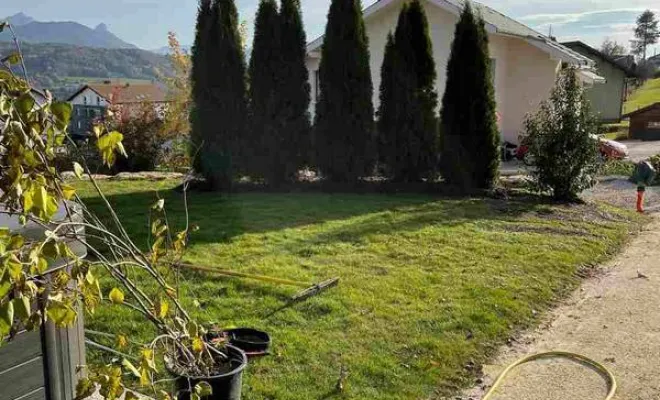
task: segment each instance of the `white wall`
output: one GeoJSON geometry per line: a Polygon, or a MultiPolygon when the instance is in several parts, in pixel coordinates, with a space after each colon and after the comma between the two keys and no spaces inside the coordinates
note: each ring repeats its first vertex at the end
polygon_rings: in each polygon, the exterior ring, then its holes
{"type": "MultiPolygon", "coordinates": [[[[525,115],[537,109],[539,102],[547,97],[554,82],[560,62],[551,59],[549,55],[520,38],[491,34],[489,37],[491,58],[495,59],[496,70],[495,83],[496,98],[498,105],[497,110],[501,118],[500,129],[505,140],[516,142],[522,128],[525,115]]],[[[455,27],[459,17],[433,4],[424,3],[429,24],[437,73],[436,88],[441,101],[446,83],[446,69],[450,54],[455,27]]],[[[387,8],[378,12],[367,19],[366,24],[371,59],[370,63],[374,90],[374,108],[378,109],[379,99],[380,72],[388,32],[395,30],[399,12],[404,0],[400,0],[387,8]]],[[[317,97],[315,91],[315,76],[320,59],[308,57],[307,62],[312,90],[312,101],[310,112],[314,112],[314,104],[317,97]]]]}
{"type": "Polygon", "coordinates": [[[87,88],[84,90],[75,97],[69,102],[73,105],[80,105],[101,106],[105,107],[109,105],[106,99],[100,96],[95,92],[89,88],[87,88]],[[96,101],[100,99],[100,103],[96,101]],[[85,104],[85,97],[87,101],[85,104]]]}

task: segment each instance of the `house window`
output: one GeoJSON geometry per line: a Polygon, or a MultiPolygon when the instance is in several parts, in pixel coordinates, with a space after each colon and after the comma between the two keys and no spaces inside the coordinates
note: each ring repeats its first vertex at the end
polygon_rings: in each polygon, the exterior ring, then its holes
{"type": "Polygon", "coordinates": [[[79,130],[82,129],[82,123],[83,122],[79,121],[77,122],[77,126],[79,130]]]}
{"type": "Polygon", "coordinates": [[[101,105],[101,100],[99,96],[97,96],[97,105],[101,106],[99,105],[101,105]]]}
{"type": "Polygon", "coordinates": [[[83,96],[83,104],[87,105],[87,96],[83,96]]]}
{"type": "Polygon", "coordinates": [[[649,121],[648,124],[648,128],[651,129],[660,129],[660,121],[649,121]]]}
{"type": "Polygon", "coordinates": [[[319,102],[318,101],[320,96],[320,71],[315,69],[314,74],[314,85],[315,101],[319,102]]]}

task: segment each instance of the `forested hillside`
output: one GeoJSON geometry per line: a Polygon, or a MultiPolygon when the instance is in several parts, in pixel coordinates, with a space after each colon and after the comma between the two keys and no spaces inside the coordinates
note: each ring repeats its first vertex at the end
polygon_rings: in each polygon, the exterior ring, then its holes
{"type": "MultiPolygon", "coordinates": [[[[169,75],[171,66],[167,57],[143,50],[135,49],[108,49],[83,47],[61,44],[37,44],[21,43],[22,50],[30,79],[36,87],[51,90],[56,97],[64,98],[71,94],[83,83],[90,80],[97,80],[105,78],[123,78],[153,80],[159,80],[162,75],[169,75]]],[[[12,43],[0,43],[0,57],[5,56],[15,51],[12,43]]]]}

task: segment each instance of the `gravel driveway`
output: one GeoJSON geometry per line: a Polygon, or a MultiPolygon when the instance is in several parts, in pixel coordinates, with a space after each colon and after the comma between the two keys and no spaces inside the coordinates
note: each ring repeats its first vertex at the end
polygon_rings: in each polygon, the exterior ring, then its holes
{"type": "MultiPolygon", "coordinates": [[[[507,365],[522,356],[552,350],[559,350],[577,352],[604,364],[612,371],[618,382],[617,400],[657,400],[660,396],[660,381],[657,377],[657,368],[660,357],[660,293],[660,272],[657,261],[660,257],[660,219],[656,216],[651,224],[633,240],[623,253],[605,265],[606,274],[588,280],[572,297],[567,303],[556,310],[545,327],[531,333],[521,340],[504,349],[494,365],[484,367],[486,386],[507,365]]],[[[523,366],[511,375],[494,400],[564,400],[568,399],[601,400],[605,398],[605,383],[599,375],[588,369],[570,362],[560,361],[544,361],[523,366]]],[[[480,399],[483,394],[482,388],[476,388],[463,399],[480,399]]]]}
{"type": "Polygon", "coordinates": [[[642,161],[647,159],[657,154],[660,154],[660,141],[648,141],[631,140],[627,141],[620,141],[628,147],[631,161],[636,162],[642,161]]]}
{"type": "MultiPolygon", "coordinates": [[[[602,363],[613,371],[619,386],[615,400],[656,400],[660,398],[660,381],[657,377],[657,367],[660,356],[660,290],[660,270],[657,263],[660,258],[660,188],[648,188],[646,209],[653,215],[653,222],[631,242],[621,254],[603,266],[606,273],[590,279],[564,304],[552,312],[544,325],[501,349],[495,364],[483,366],[485,376],[481,384],[457,399],[479,400],[505,366],[524,356],[552,350],[577,352],[602,363]]],[[[605,383],[602,377],[590,370],[574,363],[560,360],[546,360],[525,365],[513,372],[493,400],[564,400],[568,399],[601,400],[605,398],[605,383]]],[[[611,177],[603,180],[594,188],[583,194],[584,199],[603,201],[629,209],[635,209],[636,186],[625,179],[611,177]]]]}

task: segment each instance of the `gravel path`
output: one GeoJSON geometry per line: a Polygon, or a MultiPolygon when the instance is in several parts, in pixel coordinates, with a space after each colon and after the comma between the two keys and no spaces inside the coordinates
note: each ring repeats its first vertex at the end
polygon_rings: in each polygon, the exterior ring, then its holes
{"type": "MultiPolygon", "coordinates": [[[[629,181],[624,177],[609,177],[601,180],[597,186],[590,190],[584,193],[582,197],[586,200],[592,200],[603,201],[622,208],[636,210],[637,186],[629,181]]],[[[660,211],[660,187],[648,187],[645,197],[645,209],[649,212],[656,212],[660,211]]]]}
{"type": "MultiPolygon", "coordinates": [[[[465,394],[464,399],[482,399],[484,392],[506,365],[526,355],[553,350],[577,352],[602,363],[612,370],[619,384],[616,400],[655,400],[660,398],[660,382],[657,371],[660,361],[660,215],[655,213],[653,222],[615,259],[606,265],[606,275],[589,280],[563,305],[550,314],[546,324],[510,346],[504,347],[495,365],[484,366],[484,383],[465,394]]],[[[568,361],[545,361],[523,366],[513,373],[505,385],[492,400],[557,400],[561,399],[602,400],[606,394],[605,381],[595,372],[568,361]]],[[[619,179],[602,183],[587,194],[586,198],[603,200],[634,208],[635,186],[619,179]]],[[[653,189],[649,195],[648,209],[660,211],[660,191],[653,189]]]]}

